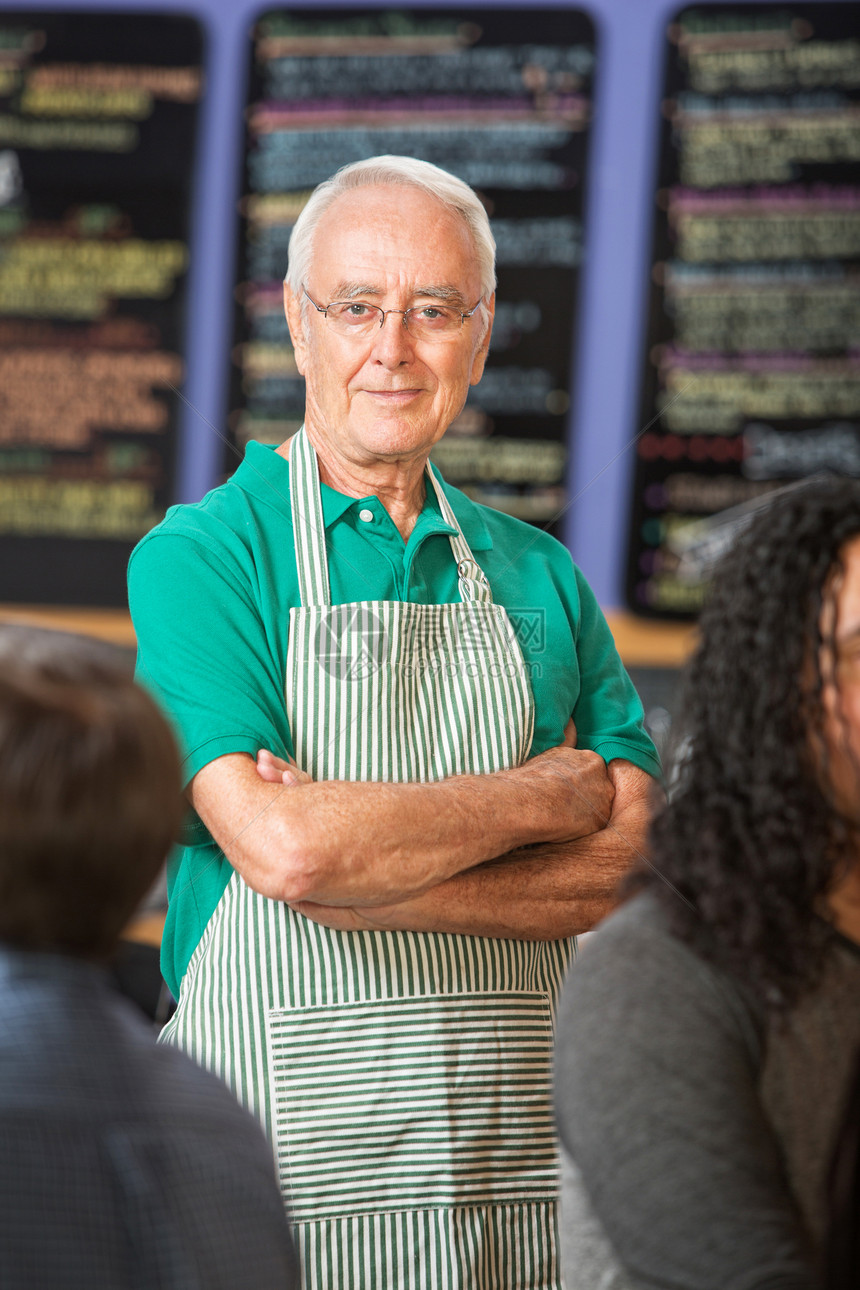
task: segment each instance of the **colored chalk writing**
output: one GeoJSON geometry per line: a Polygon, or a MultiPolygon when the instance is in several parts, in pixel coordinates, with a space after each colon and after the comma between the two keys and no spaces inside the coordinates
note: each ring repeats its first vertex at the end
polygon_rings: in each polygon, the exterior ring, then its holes
{"type": "Polygon", "coordinates": [[[650,307],[634,472],[627,582],[628,603],[639,612],[657,616],[688,617],[700,608],[706,581],[685,575],[676,555],[682,525],[754,501],[770,490],[823,470],[860,477],[860,42],[852,4],[776,4],[686,7],[668,23],[660,165],[656,191],[650,307]]]}
{"type": "Polygon", "coordinates": [[[0,601],[117,607],[125,603],[125,567],[132,546],[173,501],[175,444],[184,367],[183,313],[189,257],[188,230],[197,106],[202,90],[201,33],[196,21],[162,14],[4,12],[0,16],[0,601]]]}

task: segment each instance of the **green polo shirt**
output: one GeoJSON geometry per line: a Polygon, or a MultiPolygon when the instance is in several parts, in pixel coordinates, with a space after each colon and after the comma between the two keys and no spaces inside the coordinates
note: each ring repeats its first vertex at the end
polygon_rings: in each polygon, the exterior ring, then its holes
{"type": "MultiPolygon", "coordinates": [[[[204,766],[221,755],[267,748],[281,756],[294,753],[283,702],[290,608],[300,604],[289,487],[289,463],[271,448],[253,442],[234,477],[195,504],[174,507],[134,550],[129,568],[129,602],[138,641],[138,678],[153,690],[173,722],[182,753],[186,784],[204,766]]],[[[559,743],[571,714],[576,722],[578,746],[598,752],[604,759],[626,758],[656,777],[660,771],[657,754],[642,725],[642,709],[593,594],[565,548],[548,534],[475,502],[443,482],[444,491],[497,602],[506,608],[515,628],[531,678],[536,710],[533,756],[559,743]]],[[[354,499],[321,485],[332,604],[380,599],[434,604],[459,602],[458,575],[448,536],[454,531],[443,519],[432,489],[407,543],[376,496],[354,499]]],[[[198,817],[191,811],[183,845],[168,864],[169,909],[162,949],[162,968],[175,995],[188,963],[233,871],[198,817]]]]}

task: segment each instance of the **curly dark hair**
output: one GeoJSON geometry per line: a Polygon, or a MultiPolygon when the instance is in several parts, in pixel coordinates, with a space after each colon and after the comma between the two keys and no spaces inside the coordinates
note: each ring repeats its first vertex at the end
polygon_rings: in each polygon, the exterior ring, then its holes
{"type": "Polygon", "coordinates": [[[829,800],[810,748],[811,737],[824,735],[820,662],[822,607],[833,588],[844,544],[860,533],[860,481],[832,478],[817,480],[776,497],[746,529],[717,569],[699,622],[700,644],[686,671],[680,727],[684,745],[676,791],[652,824],[651,853],[654,869],[636,876],[635,887],[648,886],[668,908],[674,931],[706,957],[732,973],[771,1011],[782,1011],[815,981],[829,936],[826,924],[815,912],[848,857],[849,826],[829,800]]]}

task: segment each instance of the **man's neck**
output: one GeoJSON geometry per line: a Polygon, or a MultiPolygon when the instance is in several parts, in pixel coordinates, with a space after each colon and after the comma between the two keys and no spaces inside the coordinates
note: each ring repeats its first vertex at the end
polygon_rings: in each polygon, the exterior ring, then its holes
{"type": "MultiPolygon", "coordinates": [[[[328,445],[315,443],[320,481],[340,493],[357,498],[376,495],[386,510],[406,543],[423,508],[426,493],[425,478],[426,458],[387,462],[377,461],[366,465],[346,460],[332,452],[328,445]]],[[[289,441],[276,451],[289,458],[289,441]]]]}

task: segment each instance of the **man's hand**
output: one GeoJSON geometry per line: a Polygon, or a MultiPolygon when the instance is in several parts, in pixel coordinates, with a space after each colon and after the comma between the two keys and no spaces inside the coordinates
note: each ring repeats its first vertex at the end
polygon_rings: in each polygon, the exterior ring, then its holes
{"type": "Polygon", "coordinates": [[[257,752],[256,769],[259,776],[263,781],[271,783],[282,783],[288,786],[313,783],[309,774],[299,769],[293,758],[279,758],[269,750],[261,749],[257,752]]]}
{"type": "Polygon", "coordinates": [[[603,828],[613,807],[613,785],[600,756],[571,746],[576,734],[571,726],[564,743],[515,768],[492,773],[454,776],[433,783],[405,783],[334,781],[313,782],[292,764],[261,748],[255,761],[245,753],[227,754],[206,765],[189,784],[190,801],[231,863],[253,889],[274,900],[357,907],[388,904],[414,898],[464,871],[519,848],[586,837],[603,828]]]}
{"type": "MultiPolygon", "coordinates": [[[[615,789],[605,763],[596,753],[576,749],[576,730],[572,718],[565,729],[562,743],[506,773],[518,776],[518,785],[546,795],[555,802],[552,825],[546,837],[547,841],[570,840],[586,836],[604,827],[611,813],[615,789]]],[[[257,774],[263,781],[292,787],[313,783],[310,775],[299,769],[292,758],[281,758],[262,748],[257,754],[256,765],[257,774]]]]}
{"type": "Polygon", "coordinates": [[[604,828],[611,814],[616,789],[605,763],[597,753],[576,749],[576,729],[572,718],[565,729],[561,744],[525,762],[512,773],[519,776],[519,783],[533,786],[538,790],[557,794],[556,817],[557,827],[542,840],[549,842],[573,840],[587,836],[604,828]]]}
{"type": "Polygon", "coordinates": [[[395,930],[437,932],[531,940],[557,939],[590,930],[612,909],[618,884],[631,865],[647,856],[647,832],[653,808],[661,796],[652,777],[627,761],[613,760],[607,771],[617,790],[608,827],[579,840],[526,847],[471,868],[414,897],[386,905],[332,906],[308,901],[293,903],[292,907],[311,920],[337,930],[395,930]]]}
{"type": "MultiPolygon", "coordinates": [[[[290,907],[312,920],[337,930],[455,930],[514,935],[564,935],[576,928],[549,926],[533,931],[529,925],[517,925],[517,914],[510,908],[514,920],[501,929],[497,924],[502,864],[509,865],[504,881],[507,887],[521,884],[525,876],[535,887],[543,887],[550,869],[547,845],[533,845],[480,865],[405,900],[359,904],[328,904],[312,901],[292,901],[290,907]],[[484,927],[463,925],[465,900],[470,904],[479,890],[486,892],[483,917],[489,921],[484,927]],[[443,908],[449,911],[450,925],[439,925],[443,908]],[[463,884],[469,883],[475,890],[467,894],[463,884]]],[[[602,829],[611,815],[617,777],[596,754],[576,750],[576,729],[572,719],[564,731],[562,743],[516,769],[521,778],[541,793],[558,793],[557,831],[564,847],[574,845],[564,830],[574,830],[580,839],[602,829]]],[[[258,751],[256,772],[263,781],[292,787],[312,783],[311,776],[299,770],[292,758],[281,759],[268,750],[258,751]]],[[[581,873],[578,883],[585,926],[590,926],[595,916],[594,894],[589,880],[581,873]]],[[[553,868],[558,869],[561,857],[557,851],[552,854],[553,868]]],[[[606,894],[601,889],[598,908],[602,911],[606,894]]],[[[524,907],[526,900],[512,900],[508,905],[524,907]]]]}

